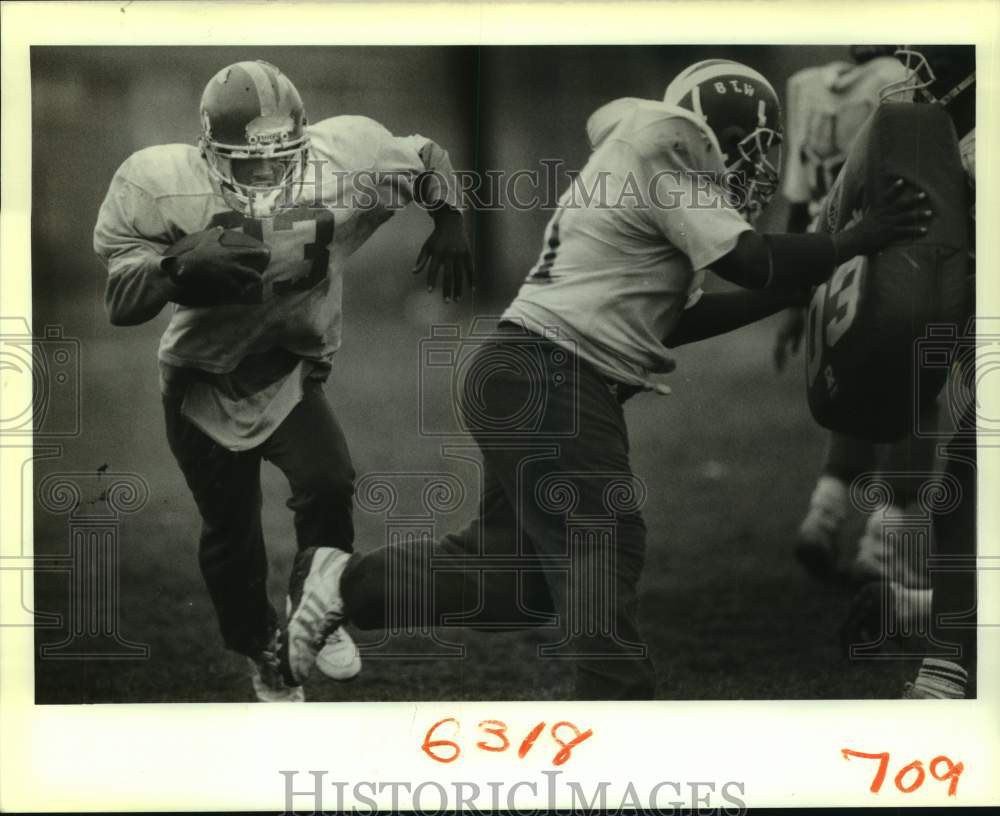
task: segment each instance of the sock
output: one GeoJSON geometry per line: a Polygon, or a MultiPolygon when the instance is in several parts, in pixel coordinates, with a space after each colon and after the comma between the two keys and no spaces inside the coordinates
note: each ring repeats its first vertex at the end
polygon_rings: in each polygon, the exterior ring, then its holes
{"type": "Polygon", "coordinates": [[[929,696],[944,699],[959,699],[964,698],[968,677],[966,670],[958,664],[950,661],[936,658],[924,658],[913,687],[929,696]]]}
{"type": "Polygon", "coordinates": [[[932,604],[933,592],[929,589],[917,589],[905,587],[896,583],[890,583],[889,587],[892,594],[892,605],[898,630],[905,637],[914,636],[922,630],[926,631],[929,627],[932,613],[932,604]]]}
{"type": "Polygon", "coordinates": [[[848,489],[846,484],[838,478],[824,473],[818,480],[810,500],[810,507],[822,509],[824,515],[837,524],[846,517],[848,508],[848,489]]]}
{"type": "Polygon", "coordinates": [[[904,514],[903,509],[895,505],[889,505],[870,514],[866,522],[865,530],[859,541],[858,560],[869,560],[875,563],[883,563],[886,559],[883,536],[883,525],[885,521],[900,517],[904,514]]]}

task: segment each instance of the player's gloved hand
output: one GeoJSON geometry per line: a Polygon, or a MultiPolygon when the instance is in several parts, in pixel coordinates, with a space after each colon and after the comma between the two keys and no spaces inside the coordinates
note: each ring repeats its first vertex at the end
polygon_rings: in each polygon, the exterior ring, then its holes
{"type": "Polygon", "coordinates": [[[805,309],[799,308],[786,309],[784,319],[776,332],[773,353],[773,359],[775,368],[778,372],[782,372],[788,359],[798,353],[803,335],[805,322],[805,309]]]}
{"type": "Polygon", "coordinates": [[[465,234],[462,216],[459,211],[443,205],[432,213],[435,224],[434,229],[422,247],[413,271],[417,275],[426,269],[428,292],[433,291],[440,273],[443,297],[446,304],[453,298],[457,301],[461,299],[463,288],[463,279],[468,281],[470,288],[474,291],[476,283],[476,276],[471,253],[465,234]]]}
{"type": "Polygon", "coordinates": [[[870,207],[857,224],[834,235],[835,249],[838,264],[858,255],[871,255],[898,241],[916,238],[926,234],[929,222],[933,216],[926,194],[912,183],[897,177],[884,188],[884,195],[870,207]]]}
{"type": "Polygon", "coordinates": [[[262,274],[270,259],[270,250],[260,241],[239,231],[214,227],[209,229],[187,235],[168,249],[161,259],[161,266],[175,286],[176,291],[170,299],[181,305],[199,307],[229,305],[249,305],[261,302],[263,293],[262,274]]]}

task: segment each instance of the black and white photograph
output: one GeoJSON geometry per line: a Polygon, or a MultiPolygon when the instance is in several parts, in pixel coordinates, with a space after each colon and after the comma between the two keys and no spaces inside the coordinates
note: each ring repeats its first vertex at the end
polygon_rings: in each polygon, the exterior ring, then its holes
{"type": "MultiPolygon", "coordinates": [[[[888,701],[909,711],[981,699],[987,687],[977,658],[987,619],[981,613],[981,451],[998,427],[981,393],[995,341],[977,289],[976,78],[986,53],[972,39],[910,44],[809,38],[723,44],[707,28],[703,40],[621,43],[289,44],[227,37],[210,44],[32,42],[27,52],[30,208],[26,221],[31,311],[0,309],[4,402],[0,440],[20,457],[5,491],[19,543],[4,550],[8,626],[30,635],[30,705],[41,709],[148,704],[327,704],[493,703],[500,719],[420,718],[423,757],[447,765],[463,751],[529,753],[536,740],[562,764],[597,740],[576,714],[508,732],[504,704],[643,703],[888,701]]],[[[895,786],[958,787],[963,765],[943,748],[914,783],[903,767],[895,786]]],[[[880,747],[836,745],[837,762],[869,763],[880,747]]],[[[744,807],[743,789],[720,784],[708,805],[744,807]]],[[[979,164],[995,162],[987,137],[979,164]]]]}
{"type": "Polygon", "coordinates": [[[74,343],[73,374],[59,398],[78,398],[79,435],[35,467],[35,555],[76,560],[36,579],[37,607],[70,625],[37,628],[36,698],[39,703],[475,699],[708,699],[958,697],[975,694],[974,372],[958,349],[974,308],[975,55],[973,46],[846,45],[825,47],[33,48],[33,325],[59,329],[46,346],[74,343]],[[930,557],[967,558],[966,570],[946,575],[929,568],[930,557]]]}

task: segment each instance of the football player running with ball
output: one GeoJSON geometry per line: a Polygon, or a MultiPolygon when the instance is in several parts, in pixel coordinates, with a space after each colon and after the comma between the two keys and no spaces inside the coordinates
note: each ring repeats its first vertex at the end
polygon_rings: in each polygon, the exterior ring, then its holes
{"type": "Polygon", "coordinates": [[[457,405],[484,458],[484,481],[479,516],[462,532],[435,543],[435,557],[470,557],[499,550],[522,559],[520,591],[468,569],[428,575],[428,565],[396,557],[391,546],[352,556],[335,544],[297,554],[291,613],[279,654],[289,685],[307,679],[329,630],[347,620],[364,629],[385,627],[390,606],[386,564],[392,558],[391,579],[427,593],[429,624],[441,623],[443,615],[507,608],[509,621],[525,611],[557,612],[569,631],[564,648],[553,653],[573,661],[576,699],[640,699],[655,696],[655,674],[638,626],[637,597],[647,535],[630,467],[628,438],[621,402],[637,390],[654,388],[649,375],[674,368],[669,347],[724,333],[802,301],[807,286],[824,280],[841,261],[923,233],[929,215],[922,194],[899,183],[858,224],[836,235],[758,234],[749,221],[776,191],[781,119],[778,99],[770,83],[754,69],[728,60],[710,60],[690,66],[668,86],[664,101],[618,99],[593,113],[587,127],[592,153],[577,182],[563,196],[547,228],[541,254],[490,341],[475,351],[457,405]],[[570,507],[575,506],[614,532],[579,536],[570,530],[570,507]],[[707,269],[749,291],[703,294],[700,286],[707,269]],[[526,404],[538,409],[529,422],[523,421],[526,404]],[[581,195],[581,184],[589,191],[604,185],[599,195],[581,195]],[[573,627],[582,611],[588,625],[573,627]]]}
{"type": "MultiPolygon", "coordinates": [[[[435,226],[417,261],[434,279],[441,270],[445,298],[461,293],[463,276],[472,284],[472,264],[456,199],[445,181],[453,174],[446,152],[425,137],[395,137],[377,122],[361,116],[336,116],[308,126],[299,91],[274,65],[251,60],[224,67],[208,82],[201,100],[202,133],[198,147],[178,144],[152,146],[130,156],[115,174],[99,214],[94,235],[95,250],[108,269],[106,304],[113,325],[143,324],[171,303],[173,314],[158,346],[167,438],[203,519],[198,558],[227,647],[250,658],[254,691],[260,701],[301,701],[303,689],[283,683],[277,660],[278,617],[265,592],[268,566],[261,524],[260,462],[270,460],[288,477],[298,548],[305,552],[332,544],[345,553],[353,549],[352,505],[354,474],[346,441],[322,389],[341,339],[342,273],[347,260],[397,208],[416,199],[430,210],[435,226]]],[[[342,628],[330,627],[316,650],[319,669],[336,680],[350,679],[361,669],[357,647],[342,628]]]]}

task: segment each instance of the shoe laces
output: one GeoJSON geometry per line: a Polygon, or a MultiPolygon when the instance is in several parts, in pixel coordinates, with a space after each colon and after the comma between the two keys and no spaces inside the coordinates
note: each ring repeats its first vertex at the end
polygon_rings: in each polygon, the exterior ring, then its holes
{"type": "Polygon", "coordinates": [[[266,649],[250,658],[256,670],[256,674],[264,685],[272,689],[282,689],[286,688],[280,669],[280,662],[276,651],[266,649]]]}
{"type": "MultiPolygon", "coordinates": [[[[332,609],[326,612],[318,622],[316,627],[314,636],[310,640],[310,644],[314,651],[319,651],[324,645],[329,637],[334,634],[339,627],[342,617],[339,611],[332,609]]],[[[339,640],[339,634],[336,639],[339,640]]]]}

